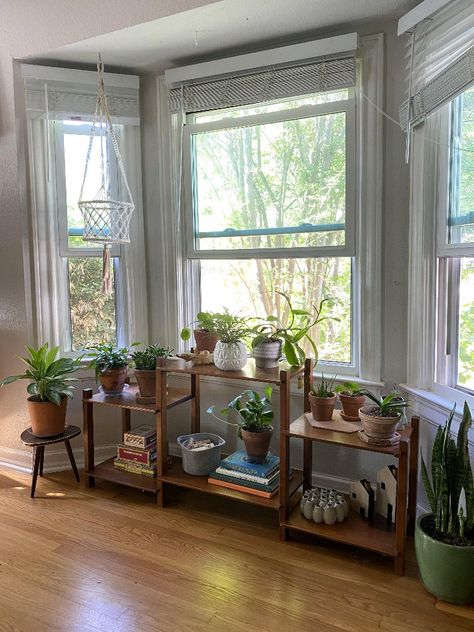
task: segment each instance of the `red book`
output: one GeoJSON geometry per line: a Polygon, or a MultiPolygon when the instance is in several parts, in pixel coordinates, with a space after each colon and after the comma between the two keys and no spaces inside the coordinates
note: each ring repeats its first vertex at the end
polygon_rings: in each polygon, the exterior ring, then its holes
{"type": "Polygon", "coordinates": [[[128,446],[120,443],[117,448],[117,458],[139,463],[148,466],[153,465],[156,460],[156,444],[145,449],[128,446]]]}

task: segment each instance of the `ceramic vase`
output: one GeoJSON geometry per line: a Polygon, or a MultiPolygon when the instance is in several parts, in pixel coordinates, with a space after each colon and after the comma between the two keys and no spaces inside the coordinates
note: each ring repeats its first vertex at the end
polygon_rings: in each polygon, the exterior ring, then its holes
{"type": "Polygon", "coordinates": [[[214,350],[214,363],[217,368],[226,371],[237,371],[243,368],[247,362],[247,350],[245,346],[242,342],[226,343],[218,340],[214,350]]]}

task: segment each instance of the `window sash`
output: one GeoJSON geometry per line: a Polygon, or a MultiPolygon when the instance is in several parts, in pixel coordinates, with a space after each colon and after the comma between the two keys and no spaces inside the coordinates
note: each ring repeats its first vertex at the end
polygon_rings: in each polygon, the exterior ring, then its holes
{"type": "MultiPolygon", "coordinates": [[[[189,259],[226,259],[304,257],[355,256],[356,173],[355,105],[355,98],[350,98],[339,101],[281,111],[197,124],[192,123],[184,126],[183,139],[184,166],[186,254],[189,259]],[[193,135],[199,133],[261,125],[339,113],[345,113],[346,152],[345,231],[345,244],[341,246],[307,247],[278,249],[274,248],[234,249],[197,249],[196,244],[197,234],[195,230],[197,210],[193,184],[194,174],[193,135]]],[[[291,232],[313,232],[314,229],[321,230],[322,224],[312,227],[303,225],[303,230],[297,230],[298,227],[291,227],[291,232]]],[[[269,234],[250,229],[246,234],[269,234]]],[[[221,236],[237,236],[236,232],[221,236]]],[[[281,232],[281,229],[271,229],[278,230],[278,234],[290,234],[281,232]]],[[[339,225],[330,225],[339,230],[339,225]]]]}

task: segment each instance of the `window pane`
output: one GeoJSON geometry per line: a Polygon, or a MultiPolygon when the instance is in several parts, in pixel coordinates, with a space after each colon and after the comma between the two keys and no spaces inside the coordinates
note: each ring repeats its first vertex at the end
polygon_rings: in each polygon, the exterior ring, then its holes
{"type": "Polygon", "coordinates": [[[451,174],[450,191],[449,242],[457,244],[474,243],[474,87],[465,92],[453,102],[453,120],[451,174]]]}
{"type": "MultiPolygon", "coordinates": [[[[351,258],[308,258],[306,259],[273,259],[218,261],[204,260],[200,261],[201,271],[201,308],[206,311],[220,311],[226,309],[235,314],[264,317],[271,314],[285,318],[284,302],[275,290],[283,291],[289,295],[295,308],[303,308],[312,304],[319,304],[321,298],[331,296],[334,300],[334,306],[325,313],[340,318],[339,322],[331,320],[325,321],[311,333],[317,345],[320,360],[351,363],[351,329],[352,325],[351,290],[351,258]]],[[[306,348],[307,353],[311,356],[311,348],[306,348]]]]}
{"type": "Polygon", "coordinates": [[[311,105],[316,105],[349,99],[349,92],[346,88],[332,92],[323,92],[294,98],[290,100],[280,100],[264,104],[252,105],[236,108],[229,108],[210,112],[198,113],[194,115],[194,123],[205,123],[218,121],[227,118],[238,118],[253,115],[286,110],[311,105]]]}
{"type": "Polygon", "coordinates": [[[345,190],[346,148],[345,136],[346,120],[344,111],[331,114],[245,127],[197,133],[193,135],[195,176],[194,183],[196,247],[202,249],[286,248],[345,245],[345,216],[346,194],[345,190]],[[231,230],[238,231],[236,236],[223,236],[215,233],[231,230]]]}
{"type": "MultiPolygon", "coordinates": [[[[116,316],[115,293],[106,296],[101,290],[102,276],[102,257],[75,257],[68,260],[70,310],[72,346],[73,351],[84,349],[97,342],[104,341],[116,344],[116,316]]],[[[115,287],[114,268],[112,264],[112,273],[115,287]]]]}
{"type": "Polygon", "coordinates": [[[459,311],[459,335],[458,358],[458,383],[459,385],[474,391],[474,258],[461,259],[460,282],[459,311]]]}

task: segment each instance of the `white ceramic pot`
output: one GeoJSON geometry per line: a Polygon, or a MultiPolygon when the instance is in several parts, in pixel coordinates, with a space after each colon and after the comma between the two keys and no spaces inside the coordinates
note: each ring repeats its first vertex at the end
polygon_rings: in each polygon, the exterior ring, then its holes
{"type": "Polygon", "coordinates": [[[237,371],[243,368],[247,362],[247,350],[245,346],[242,342],[228,343],[218,341],[214,350],[214,363],[217,368],[226,371],[237,371]]]}
{"type": "Polygon", "coordinates": [[[278,367],[281,354],[282,344],[280,340],[272,341],[274,340],[270,340],[257,345],[253,350],[253,354],[256,366],[260,368],[273,368],[278,367]]]}

